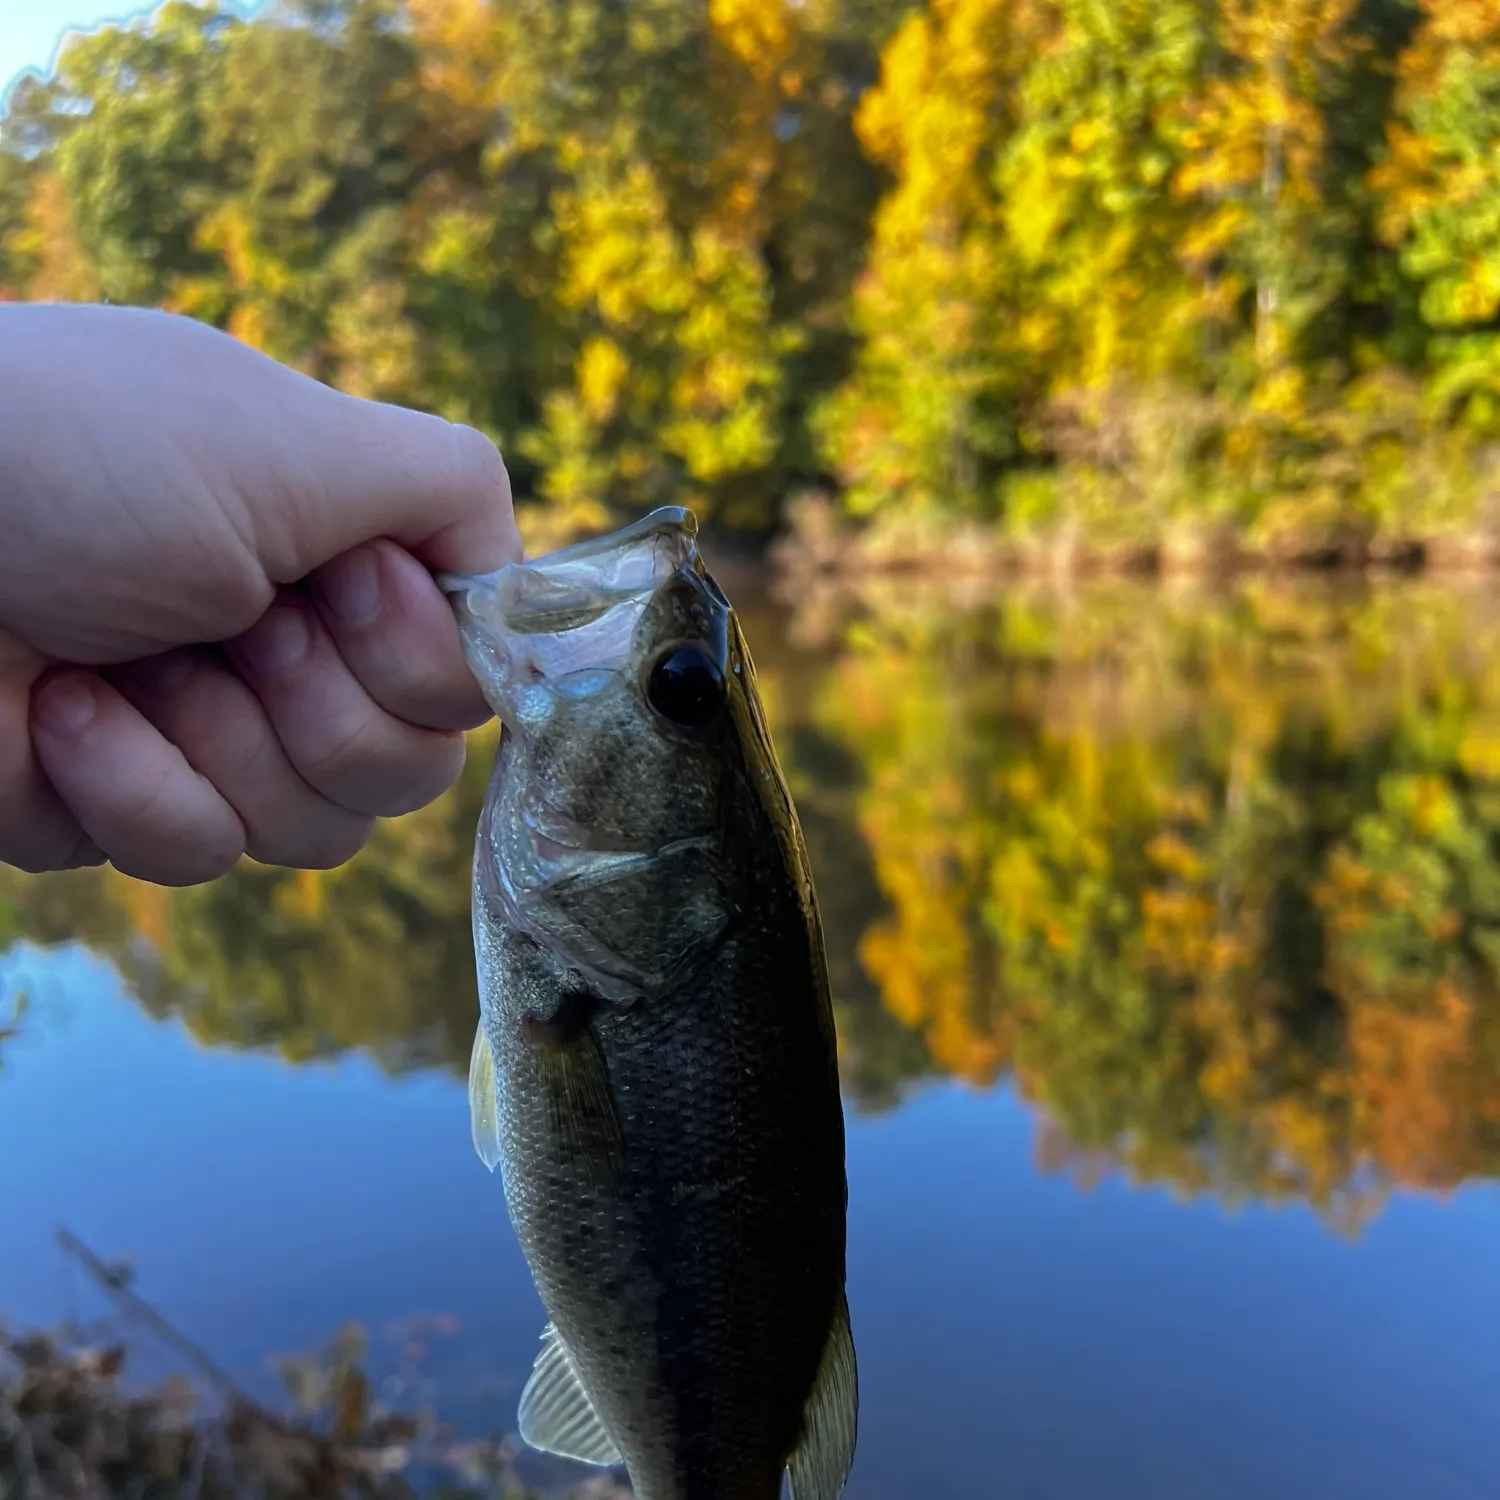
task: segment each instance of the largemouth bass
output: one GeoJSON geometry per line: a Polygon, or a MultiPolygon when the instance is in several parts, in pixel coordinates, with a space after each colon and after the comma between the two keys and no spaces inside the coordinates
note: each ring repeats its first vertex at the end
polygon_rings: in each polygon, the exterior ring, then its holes
{"type": "Polygon", "coordinates": [[[842,1492],[856,1444],[857,1375],[845,1290],[846,1174],[835,1041],[819,914],[798,820],[769,733],[737,615],[702,563],[690,512],[664,508],[620,532],[482,577],[447,578],[470,664],[503,728],[477,840],[472,911],[482,1009],[469,1076],[473,1139],[481,1159],[501,1172],[507,1205],[550,1322],[519,1409],[520,1434],[533,1447],[601,1466],[624,1463],[639,1500],[778,1500],[785,1471],[795,1500],[832,1500],[842,1492]]]}

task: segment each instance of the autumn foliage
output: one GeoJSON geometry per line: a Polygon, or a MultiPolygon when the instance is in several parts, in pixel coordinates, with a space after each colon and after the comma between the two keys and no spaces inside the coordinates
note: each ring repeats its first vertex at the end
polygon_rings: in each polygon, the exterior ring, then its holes
{"type": "Polygon", "coordinates": [[[958,516],[1048,550],[1196,557],[1227,544],[1269,556],[1496,553],[1492,444],[1500,432],[1496,321],[1500,298],[1500,9],[1486,0],[750,0],[294,0],[246,22],[231,11],[174,1],[140,24],[106,27],[67,46],[54,77],[21,79],[0,122],[0,296],[134,301],[187,311],[353,392],[424,406],[485,428],[507,451],[539,542],[677,498],[752,530],[774,525],[785,496],[818,485],[874,524],[938,527],[958,516]]]}

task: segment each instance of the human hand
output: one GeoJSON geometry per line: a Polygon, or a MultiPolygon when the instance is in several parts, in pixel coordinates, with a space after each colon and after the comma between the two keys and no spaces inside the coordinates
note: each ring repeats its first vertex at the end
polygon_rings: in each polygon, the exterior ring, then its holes
{"type": "Polygon", "coordinates": [[[344,861],[366,840],[374,819],[422,806],[450,785],[463,765],[463,731],[489,715],[463,657],[451,609],[427,570],[485,571],[522,556],[506,473],[496,448],[476,430],[334,392],[204,325],[166,314],[112,307],[0,306],[0,859],[31,872],[103,863],[159,884],[190,884],[223,874],[243,853],[267,863],[322,869],[344,861]]]}

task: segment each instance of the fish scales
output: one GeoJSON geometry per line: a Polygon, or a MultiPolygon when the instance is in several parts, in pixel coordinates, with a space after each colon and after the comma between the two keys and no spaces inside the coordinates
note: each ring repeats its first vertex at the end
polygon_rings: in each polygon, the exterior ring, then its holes
{"type": "Polygon", "coordinates": [[[633,576],[600,542],[541,561],[531,579],[444,580],[456,594],[470,660],[505,725],[476,849],[474,926],[483,1011],[474,1072],[476,1145],[501,1171],[511,1217],[552,1325],[522,1407],[522,1436],[541,1447],[598,1462],[623,1459],[640,1500],[775,1500],[789,1465],[796,1500],[834,1500],[852,1459],[857,1391],[844,1292],[846,1198],[843,1123],[821,930],[804,845],[768,732],[738,621],[697,557],[690,517],[674,510],[630,527],[613,546],[646,554],[633,576]],[[635,578],[635,590],[589,580],[589,561],[635,578]]]}

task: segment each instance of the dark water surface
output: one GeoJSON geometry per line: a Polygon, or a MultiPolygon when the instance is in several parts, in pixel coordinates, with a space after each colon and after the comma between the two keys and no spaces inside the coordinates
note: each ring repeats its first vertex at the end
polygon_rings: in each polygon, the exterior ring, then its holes
{"type": "MultiPolygon", "coordinates": [[[[940,587],[778,603],[736,579],[773,723],[804,816],[826,914],[850,1121],[850,1290],[863,1384],[861,1444],[849,1500],[1263,1500],[1496,1500],[1500,1477],[1500,615],[1491,587],[1247,585],[1192,591],[1111,582],[974,603],[940,587]]],[[[543,1321],[498,1190],[470,1148],[463,1078],[475,1019],[466,868],[492,740],[481,736],[464,783],[440,805],[383,829],[366,855],[327,876],[245,869],[211,887],[168,894],[99,872],[0,883],[0,1316],[50,1324],[91,1297],[51,1240],[61,1222],[105,1254],[134,1256],[140,1293],[257,1393],[277,1392],[271,1357],[316,1347],[348,1320],[368,1327],[388,1399],[429,1399],[466,1429],[510,1425],[543,1321]]]]}

